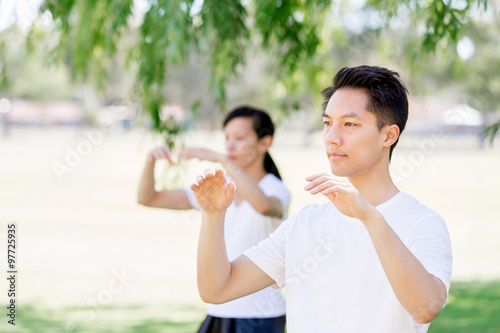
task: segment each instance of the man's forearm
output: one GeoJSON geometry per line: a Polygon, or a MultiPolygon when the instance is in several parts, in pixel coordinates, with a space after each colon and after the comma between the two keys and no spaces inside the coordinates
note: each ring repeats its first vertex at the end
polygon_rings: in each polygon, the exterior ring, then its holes
{"type": "Polygon", "coordinates": [[[228,259],[224,239],[224,226],[225,210],[212,213],[203,212],[202,217],[202,221],[198,246],[197,267],[197,272],[198,286],[201,298],[206,302],[211,303],[217,303],[222,291],[229,281],[231,269],[231,264],[228,259]]]}
{"type": "Polygon", "coordinates": [[[364,223],[368,231],[386,275],[396,296],[401,304],[414,318],[418,323],[427,323],[434,319],[439,313],[444,303],[446,296],[446,291],[443,283],[438,279],[430,274],[404,244],[397,235],[387,223],[381,214],[378,213],[364,223]]]}

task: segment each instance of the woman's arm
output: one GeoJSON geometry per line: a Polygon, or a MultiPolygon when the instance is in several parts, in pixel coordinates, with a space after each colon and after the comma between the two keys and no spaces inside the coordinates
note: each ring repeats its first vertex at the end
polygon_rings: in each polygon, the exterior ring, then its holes
{"type": "Polygon", "coordinates": [[[184,190],[174,190],[157,192],[154,187],[155,183],[154,174],[154,169],[156,160],[161,159],[166,159],[171,163],[173,163],[170,151],[165,145],[154,149],[148,153],[147,159],[140,182],[138,192],[138,203],[145,206],[150,207],[185,210],[193,208],[190,203],[187,195],[184,190]]]}
{"type": "Polygon", "coordinates": [[[259,188],[258,183],[247,174],[235,163],[224,155],[221,162],[235,183],[238,188],[238,193],[249,202],[256,211],[263,215],[282,218],[283,216],[283,206],[281,202],[278,198],[271,196],[266,196],[263,191],[259,188]]]}

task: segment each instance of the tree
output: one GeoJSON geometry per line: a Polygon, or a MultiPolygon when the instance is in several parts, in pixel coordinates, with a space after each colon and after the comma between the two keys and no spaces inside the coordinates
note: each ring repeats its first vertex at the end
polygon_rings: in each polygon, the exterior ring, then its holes
{"type": "MultiPolygon", "coordinates": [[[[209,87],[215,90],[218,105],[224,109],[228,81],[237,74],[238,66],[244,64],[249,50],[258,46],[275,59],[273,72],[291,96],[299,89],[310,89],[317,93],[318,79],[325,67],[333,66],[330,56],[332,47],[350,43],[349,36],[367,34],[378,35],[389,28],[394,18],[411,19],[416,28],[404,49],[404,56],[411,67],[418,68],[427,55],[438,52],[456,57],[456,44],[462,37],[464,30],[473,19],[473,14],[487,9],[487,0],[467,0],[463,1],[439,0],[416,1],[412,0],[369,0],[358,10],[366,19],[359,31],[353,33],[349,24],[338,25],[339,14],[350,4],[328,0],[150,0],[142,11],[138,12],[133,0],[45,0],[40,9],[40,15],[50,13],[55,24],[51,33],[57,35],[57,44],[46,54],[49,58],[69,66],[74,80],[89,80],[99,87],[107,80],[106,69],[119,51],[128,53],[126,64],[135,70],[136,76],[133,92],[143,109],[151,115],[154,130],[164,133],[168,144],[173,145],[173,139],[183,128],[173,119],[161,120],[159,111],[166,98],[162,88],[168,80],[172,68],[185,65],[191,54],[199,55],[211,72],[209,87]]],[[[43,34],[34,23],[28,39],[28,45],[34,45],[43,34]]],[[[300,99],[291,97],[287,106],[300,107],[300,99]]]]}

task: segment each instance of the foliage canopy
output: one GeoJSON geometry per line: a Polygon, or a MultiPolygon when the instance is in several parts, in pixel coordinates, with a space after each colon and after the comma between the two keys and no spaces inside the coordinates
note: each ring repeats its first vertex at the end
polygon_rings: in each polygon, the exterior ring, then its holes
{"type": "MultiPolygon", "coordinates": [[[[245,65],[250,49],[259,48],[276,60],[272,72],[283,84],[291,95],[300,87],[308,86],[316,94],[318,77],[331,60],[332,47],[351,43],[350,36],[371,31],[377,36],[387,30],[395,19],[409,20],[414,29],[403,47],[403,55],[411,69],[421,69],[429,54],[440,52],[456,58],[456,46],[475,14],[487,9],[487,0],[428,0],[424,1],[406,0],[368,0],[360,5],[357,11],[364,13],[366,21],[356,25],[346,19],[338,20],[343,11],[356,5],[355,3],[325,0],[152,0],[143,2],[130,0],[46,0],[39,9],[40,14],[50,13],[54,23],[51,33],[56,33],[57,41],[46,55],[51,62],[67,64],[74,80],[92,81],[96,87],[103,87],[107,79],[107,70],[118,52],[127,54],[126,65],[136,73],[133,94],[144,110],[151,115],[154,130],[165,133],[167,137],[176,136],[182,128],[175,120],[160,118],[160,109],[166,100],[163,88],[168,80],[171,69],[186,65],[193,53],[203,59],[210,72],[209,88],[215,92],[216,101],[220,108],[224,108],[227,84],[237,75],[239,66],[245,65]]],[[[46,33],[37,28],[35,21],[29,34],[28,47],[32,46],[46,33]]],[[[300,101],[292,98],[291,106],[300,108],[300,101]]],[[[194,103],[191,110],[195,110],[198,104],[194,103]]]]}

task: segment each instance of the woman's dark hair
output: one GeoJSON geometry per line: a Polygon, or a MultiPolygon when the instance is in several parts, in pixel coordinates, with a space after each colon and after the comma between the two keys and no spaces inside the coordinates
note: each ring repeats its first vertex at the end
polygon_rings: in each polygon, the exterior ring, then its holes
{"type": "MultiPolygon", "coordinates": [[[[321,92],[324,98],[323,111],[325,111],[328,103],[333,94],[338,90],[344,88],[362,89],[368,94],[369,100],[366,108],[376,116],[379,131],[386,125],[396,124],[400,130],[400,134],[403,132],[408,118],[408,107],[407,90],[405,86],[401,81],[398,73],[381,67],[363,65],[363,66],[348,68],[343,68],[335,75],[332,85],[326,88],[321,92]]],[[[390,147],[389,161],[396,145],[399,139],[390,147]]]]}
{"type": "MultiPolygon", "coordinates": [[[[269,134],[272,138],[274,134],[274,126],[271,119],[268,114],[264,111],[251,107],[247,106],[243,106],[237,108],[233,110],[228,114],[226,116],[223,123],[224,128],[228,122],[235,118],[241,117],[252,118],[252,124],[253,129],[257,135],[258,139],[261,139],[269,134]]],[[[277,167],[274,162],[269,153],[270,152],[266,152],[264,159],[264,168],[266,172],[274,174],[277,178],[282,179],[277,167]]]]}

